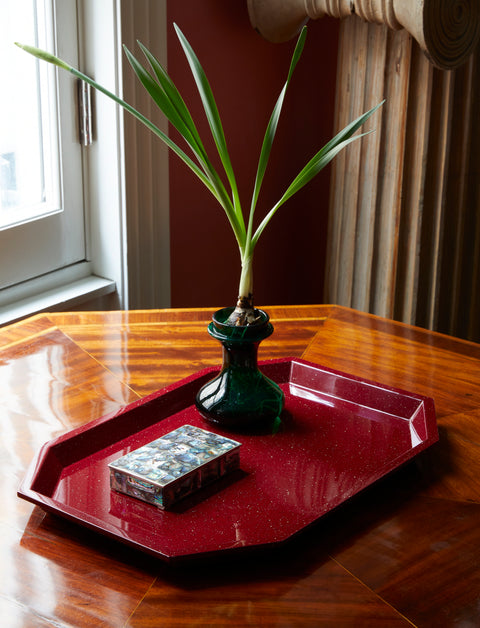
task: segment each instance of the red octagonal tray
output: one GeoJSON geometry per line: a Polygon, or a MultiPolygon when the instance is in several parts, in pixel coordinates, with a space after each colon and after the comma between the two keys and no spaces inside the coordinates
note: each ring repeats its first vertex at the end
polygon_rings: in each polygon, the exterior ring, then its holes
{"type": "Polygon", "coordinates": [[[17,494],[43,508],[169,561],[282,543],[374,482],[401,465],[438,440],[433,399],[384,386],[297,359],[290,358],[261,363],[261,370],[281,386],[285,394],[285,412],[278,432],[262,434],[234,434],[206,424],[193,405],[195,395],[201,385],[214,376],[218,369],[209,368],[127,406],[119,412],[102,417],[45,444],[33,462],[17,494]],[[172,510],[166,511],[110,489],[108,462],[185,424],[196,425],[242,442],[239,470],[180,502],[172,510]]]}

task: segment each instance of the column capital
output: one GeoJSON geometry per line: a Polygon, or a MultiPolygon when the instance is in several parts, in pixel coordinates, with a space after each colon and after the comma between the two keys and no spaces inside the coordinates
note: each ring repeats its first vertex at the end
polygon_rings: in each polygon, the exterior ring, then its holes
{"type": "Polygon", "coordinates": [[[385,25],[394,30],[405,28],[418,43],[431,62],[439,68],[448,70],[460,66],[473,51],[480,37],[480,2],[476,0],[388,0],[281,0],[247,0],[250,20],[256,30],[267,39],[274,42],[286,41],[294,36],[309,19],[318,19],[327,15],[332,17],[343,18],[355,14],[365,21],[385,25]]]}

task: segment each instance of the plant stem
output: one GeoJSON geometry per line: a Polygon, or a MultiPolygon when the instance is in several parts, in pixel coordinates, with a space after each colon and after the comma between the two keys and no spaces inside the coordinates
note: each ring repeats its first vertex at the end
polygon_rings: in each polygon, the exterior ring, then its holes
{"type": "Polygon", "coordinates": [[[248,253],[242,256],[241,273],[239,287],[239,299],[247,300],[252,303],[250,307],[253,307],[253,253],[248,253]]]}
{"type": "Polygon", "coordinates": [[[250,248],[247,252],[241,250],[241,273],[239,287],[239,294],[237,303],[235,308],[229,317],[227,323],[231,325],[242,326],[254,324],[257,320],[253,303],[253,254],[250,248]]]}

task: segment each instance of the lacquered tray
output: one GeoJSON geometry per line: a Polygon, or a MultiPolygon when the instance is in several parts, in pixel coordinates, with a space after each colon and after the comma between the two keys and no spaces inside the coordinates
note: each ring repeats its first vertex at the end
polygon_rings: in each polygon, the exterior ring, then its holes
{"type": "Polygon", "coordinates": [[[129,405],[117,413],[100,418],[45,444],[34,459],[17,495],[44,508],[166,560],[173,561],[189,557],[282,543],[371,484],[407,461],[438,440],[433,399],[384,386],[297,359],[284,359],[261,363],[262,371],[282,387],[286,398],[285,411],[280,428],[276,433],[234,435],[242,444],[240,470],[181,502],[172,511],[161,511],[154,506],[110,490],[108,462],[185,424],[195,425],[232,437],[232,433],[205,424],[193,405],[195,395],[201,385],[215,375],[216,368],[207,369],[129,405]]]}

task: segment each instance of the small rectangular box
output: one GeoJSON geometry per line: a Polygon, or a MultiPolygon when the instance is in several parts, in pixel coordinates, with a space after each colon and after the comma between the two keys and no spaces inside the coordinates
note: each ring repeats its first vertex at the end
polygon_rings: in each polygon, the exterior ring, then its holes
{"type": "Polygon", "coordinates": [[[162,509],[167,509],[178,501],[229,472],[238,468],[240,463],[239,451],[241,443],[190,425],[184,425],[162,437],[126,454],[109,464],[110,474],[110,485],[112,489],[155,505],[162,509]]]}

